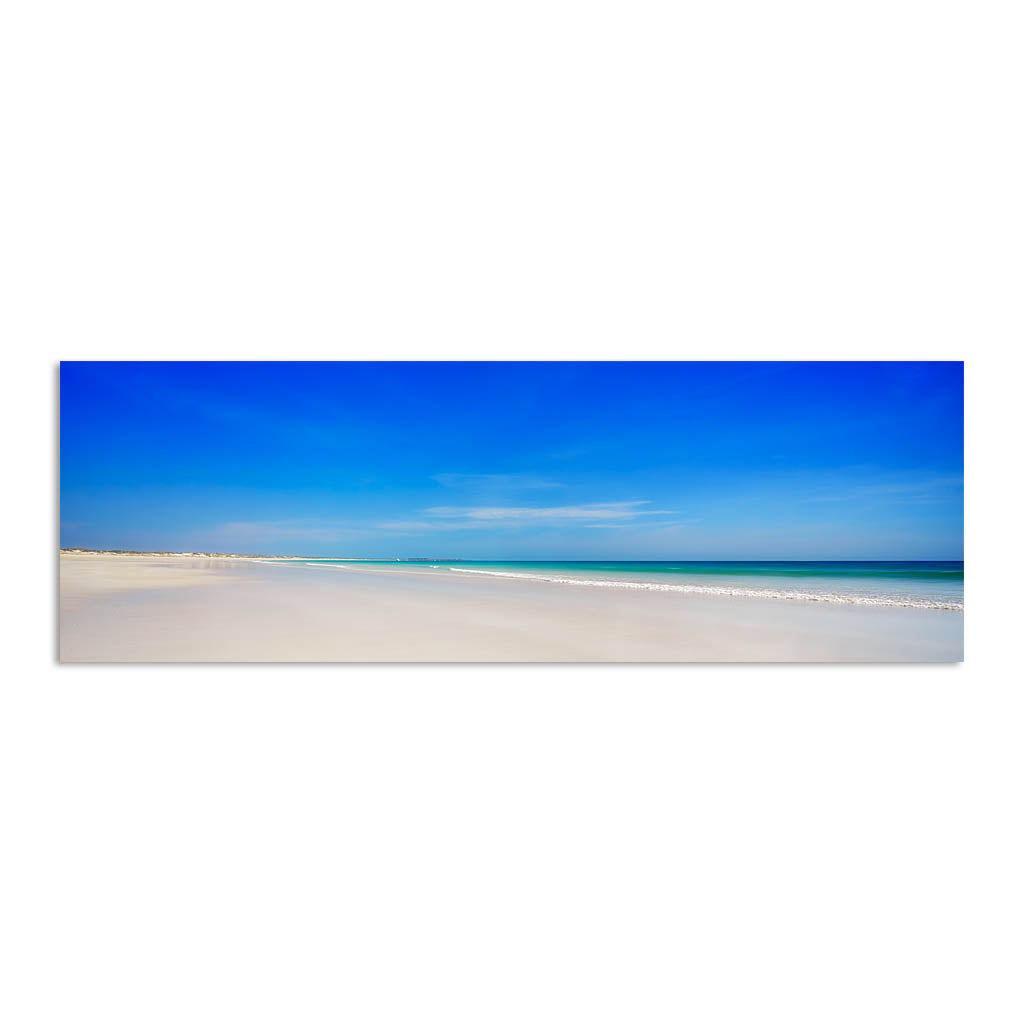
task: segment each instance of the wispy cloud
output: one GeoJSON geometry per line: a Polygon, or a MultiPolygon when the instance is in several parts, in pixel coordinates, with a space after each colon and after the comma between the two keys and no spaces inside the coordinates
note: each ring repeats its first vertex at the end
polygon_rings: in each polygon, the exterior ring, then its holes
{"type": "Polygon", "coordinates": [[[804,500],[818,502],[847,501],[865,500],[889,503],[927,503],[950,497],[963,485],[963,476],[950,476],[918,477],[847,486],[808,495],[804,500]]]}
{"type": "Polygon", "coordinates": [[[529,473],[493,474],[442,473],[433,475],[432,479],[446,487],[459,488],[523,489],[559,488],[565,485],[562,483],[529,473]]]}
{"type": "Polygon", "coordinates": [[[381,521],[374,524],[375,530],[407,534],[413,534],[425,532],[458,531],[470,529],[483,529],[495,525],[485,521],[445,520],[421,520],[395,520],[381,521]]]}
{"type": "Polygon", "coordinates": [[[670,510],[645,508],[649,501],[628,501],[559,506],[437,506],[422,510],[422,518],[385,520],[373,522],[314,519],[295,519],[227,522],[214,530],[216,536],[240,542],[302,541],[332,543],[362,538],[383,532],[409,535],[418,533],[484,529],[535,525],[616,528],[638,524],[647,518],[674,515],[670,510]]]}
{"type": "Polygon", "coordinates": [[[479,506],[471,507],[441,506],[424,509],[426,515],[433,518],[485,521],[496,524],[509,523],[565,521],[573,522],[625,520],[630,521],[641,517],[675,514],[671,510],[645,509],[649,501],[626,501],[563,506],[536,507],[530,506],[479,506]]]}

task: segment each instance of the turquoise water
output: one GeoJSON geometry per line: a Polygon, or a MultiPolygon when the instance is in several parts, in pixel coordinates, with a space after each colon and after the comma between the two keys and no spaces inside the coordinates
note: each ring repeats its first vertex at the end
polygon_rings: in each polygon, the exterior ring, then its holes
{"type": "Polygon", "coordinates": [[[422,561],[386,560],[363,562],[335,559],[316,562],[354,567],[384,565],[431,573],[467,573],[513,580],[517,578],[567,585],[598,586],[674,591],[713,595],[768,598],[884,606],[935,608],[957,611],[963,608],[963,561],[456,561],[452,560],[422,561]]]}

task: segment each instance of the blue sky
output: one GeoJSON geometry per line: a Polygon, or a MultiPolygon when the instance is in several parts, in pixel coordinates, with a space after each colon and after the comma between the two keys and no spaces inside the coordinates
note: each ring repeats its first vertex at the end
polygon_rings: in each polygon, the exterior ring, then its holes
{"type": "Polygon", "coordinates": [[[962,557],[963,370],[954,363],[76,363],[61,366],[61,545],[81,547],[387,557],[542,558],[773,558],[957,559],[962,557]]]}

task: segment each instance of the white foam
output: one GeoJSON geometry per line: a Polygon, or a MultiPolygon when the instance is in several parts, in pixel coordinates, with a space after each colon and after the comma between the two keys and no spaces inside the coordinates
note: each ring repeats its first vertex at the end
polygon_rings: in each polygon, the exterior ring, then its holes
{"type": "Polygon", "coordinates": [[[651,583],[621,580],[585,579],[574,577],[449,567],[451,572],[471,573],[491,576],[583,586],[658,591],[733,597],[747,597],[782,600],[794,600],[824,603],[887,607],[901,607],[958,611],[963,611],[963,603],[896,596],[889,597],[809,591],[782,590],[725,586],[651,583]]]}

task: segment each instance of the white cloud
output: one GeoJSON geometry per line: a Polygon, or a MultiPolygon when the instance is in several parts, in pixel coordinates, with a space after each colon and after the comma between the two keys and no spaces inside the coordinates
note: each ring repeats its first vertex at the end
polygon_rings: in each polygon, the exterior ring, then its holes
{"type": "Polygon", "coordinates": [[[465,488],[515,489],[563,488],[564,484],[529,473],[490,474],[442,473],[434,475],[432,479],[446,487],[465,488]]]}
{"type": "Polygon", "coordinates": [[[507,523],[565,521],[583,522],[589,520],[605,521],[618,520],[633,520],[643,516],[652,516],[674,514],[671,510],[646,509],[642,508],[649,501],[631,501],[625,502],[592,503],[583,505],[538,507],[522,506],[477,506],[473,507],[443,506],[434,507],[424,510],[426,515],[436,518],[491,522],[495,524],[507,523]]]}
{"type": "Polygon", "coordinates": [[[439,521],[417,520],[399,520],[395,521],[383,521],[373,524],[376,530],[391,531],[405,533],[417,533],[427,531],[447,531],[489,527],[491,524],[481,521],[439,521]]]}
{"type": "Polygon", "coordinates": [[[963,475],[956,476],[912,477],[903,480],[856,484],[807,496],[804,500],[817,502],[869,500],[879,503],[901,504],[906,503],[929,503],[952,496],[963,486],[963,475]]]}
{"type": "Polygon", "coordinates": [[[359,538],[381,531],[406,534],[534,525],[571,525],[595,528],[610,528],[637,525],[647,517],[674,515],[670,510],[647,509],[648,500],[545,507],[513,506],[437,506],[422,510],[425,518],[361,522],[310,519],[228,522],[217,528],[217,536],[240,542],[264,542],[300,540],[330,543],[359,538]]]}

